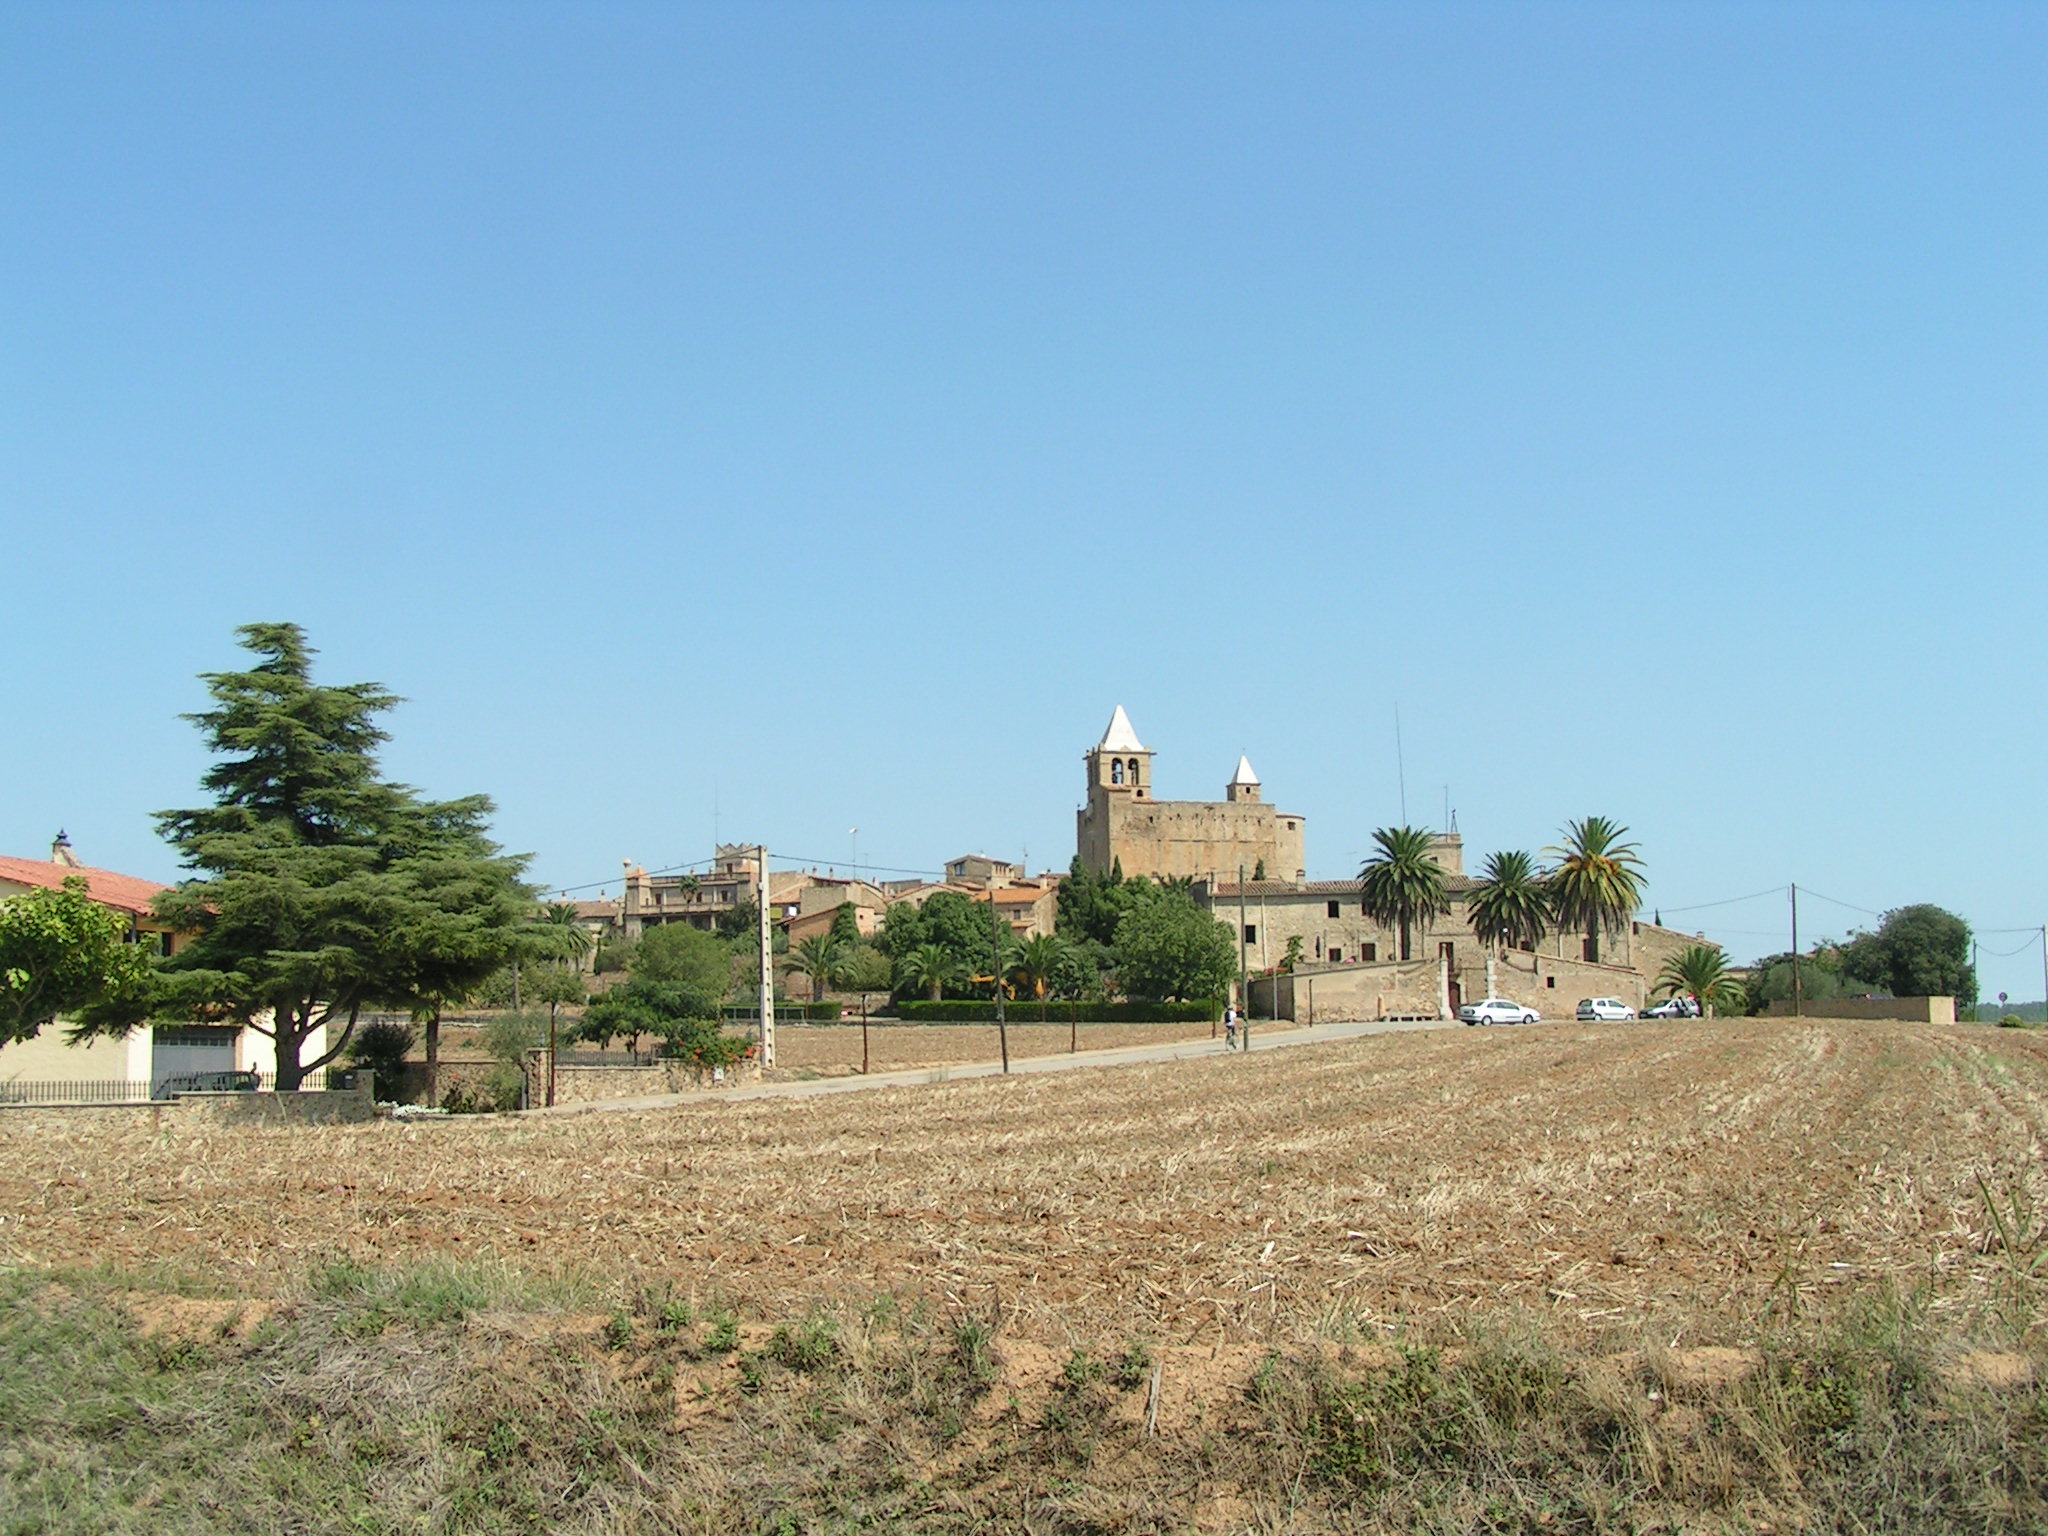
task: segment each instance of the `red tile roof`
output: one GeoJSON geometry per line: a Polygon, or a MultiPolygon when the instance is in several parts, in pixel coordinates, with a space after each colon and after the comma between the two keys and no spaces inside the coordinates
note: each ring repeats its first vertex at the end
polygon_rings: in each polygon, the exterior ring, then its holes
{"type": "Polygon", "coordinates": [[[150,915],[152,898],[169,887],[157,882],[96,868],[67,866],[44,860],[0,856],[0,881],[46,889],[60,889],[65,878],[79,876],[86,880],[90,897],[103,906],[141,916],[150,915]]]}

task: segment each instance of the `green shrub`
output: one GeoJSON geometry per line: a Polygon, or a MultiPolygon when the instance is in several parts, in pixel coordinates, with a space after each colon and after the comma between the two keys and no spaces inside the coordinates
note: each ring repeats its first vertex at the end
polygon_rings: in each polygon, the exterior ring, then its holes
{"type": "Polygon", "coordinates": [[[2016,1013],[2006,1013],[1997,1022],[1997,1027],[2008,1029],[2028,1029],[2036,1027],[2016,1013]]]}
{"type": "Polygon", "coordinates": [[[358,1029],[349,1044],[349,1056],[357,1065],[373,1072],[377,1093],[387,1099],[393,1097],[400,1084],[406,1060],[416,1042],[416,1033],[410,1025],[401,1021],[378,1019],[358,1029]]]}

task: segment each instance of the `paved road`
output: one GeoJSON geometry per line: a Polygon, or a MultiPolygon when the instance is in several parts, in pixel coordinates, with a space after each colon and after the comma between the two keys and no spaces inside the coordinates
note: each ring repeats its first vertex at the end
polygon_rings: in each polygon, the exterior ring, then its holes
{"type": "MultiPolygon", "coordinates": [[[[524,1111],[535,1116],[637,1111],[692,1104],[825,1095],[892,1087],[917,1086],[1002,1075],[1000,1060],[887,1072],[592,1101],[524,1111]]],[[[1220,1040],[1197,1039],[1162,1044],[1012,1059],[1011,1075],[1040,1074],[1221,1055],[1225,1048],[1220,1040]]],[[[1428,1022],[1329,1023],[1305,1028],[1280,1024],[1255,1024],[1251,1033],[1251,1050],[1264,1051],[1383,1033],[1459,1026],[1428,1022]]]]}

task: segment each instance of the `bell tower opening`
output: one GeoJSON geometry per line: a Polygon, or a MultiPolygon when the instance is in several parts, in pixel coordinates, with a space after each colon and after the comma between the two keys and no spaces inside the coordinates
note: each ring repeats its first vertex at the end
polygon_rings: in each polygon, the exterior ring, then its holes
{"type": "Polygon", "coordinates": [[[1123,707],[1118,705],[1101,741],[1087,755],[1090,798],[1103,791],[1127,793],[1137,799],[1149,798],[1151,751],[1139,740],[1123,707]]]}

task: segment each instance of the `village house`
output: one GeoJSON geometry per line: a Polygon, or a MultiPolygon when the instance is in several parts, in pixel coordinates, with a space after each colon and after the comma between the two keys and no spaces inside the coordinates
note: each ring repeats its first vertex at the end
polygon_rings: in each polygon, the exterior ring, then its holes
{"type": "MultiPolygon", "coordinates": [[[[141,1025],[124,1037],[103,1037],[69,1044],[61,1019],[33,1039],[0,1046],[0,1103],[28,1092],[28,1085],[66,1084],[82,1089],[90,1085],[99,1096],[149,1098],[170,1081],[238,1071],[275,1074],[275,1042],[261,1033],[240,1027],[179,1024],[141,1025]]],[[[176,932],[154,916],[153,900],[167,885],[83,864],[60,831],[47,860],[0,856],[0,902],[36,889],[57,890],[70,878],[84,879],[89,899],[125,918],[129,940],[167,956],[179,950],[191,935],[176,932]]],[[[308,1041],[308,1058],[325,1051],[325,1031],[320,1029],[308,1041]]]]}

